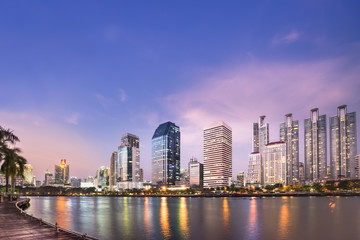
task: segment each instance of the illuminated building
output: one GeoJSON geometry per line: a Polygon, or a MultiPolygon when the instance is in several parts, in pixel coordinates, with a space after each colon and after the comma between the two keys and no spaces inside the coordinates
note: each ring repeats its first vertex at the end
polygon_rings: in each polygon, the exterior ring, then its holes
{"type": "Polygon", "coordinates": [[[305,173],[304,164],[303,162],[299,162],[299,180],[301,184],[304,184],[305,182],[305,173]]]}
{"type": "Polygon", "coordinates": [[[144,182],[144,177],[143,179],[144,173],[143,175],[143,170],[141,167],[139,171],[140,177],[140,182],[144,182]]]}
{"type": "Polygon", "coordinates": [[[332,179],[340,179],[344,178],[349,179],[355,179],[356,175],[355,166],[355,158],[357,154],[357,143],[356,116],[356,112],[347,113],[347,105],[343,105],[338,107],[338,111],[336,116],[330,118],[330,170],[332,179]]]}
{"type": "Polygon", "coordinates": [[[305,119],[304,123],[305,149],[304,156],[305,154],[305,178],[306,182],[317,182],[323,180],[327,177],[327,146],[326,119],[326,115],[319,116],[319,112],[318,108],[313,108],[310,113],[310,118],[305,119]]]}
{"type": "Polygon", "coordinates": [[[232,176],[232,130],[230,126],[223,122],[221,122],[214,125],[204,129],[204,188],[210,188],[225,187],[229,186],[232,176]]]}
{"type": "Polygon", "coordinates": [[[195,188],[202,188],[203,186],[203,164],[199,162],[198,162],[197,158],[192,157],[189,162],[188,165],[189,183],[190,187],[195,188]]]}
{"type": "Polygon", "coordinates": [[[80,188],[81,184],[81,179],[74,176],[75,177],[71,177],[70,181],[71,187],[76,188],[80,188]]]}
{"type": "Polygon", "coordinates": [[[238,174],[237,173],[237,178],[238,184],[241,186],[239,187],[244,187],[245,185],[245,174],[246,173],[242,172],[238,174]]]}
{"type": "Polygon", "coordinates": [[[261,158],[261,154],[258,152],[254,152],[249,155],[248,171],[246,179],[246,185],[249,186],[260,186],[262,183],[262,171],[261,158]]]}
{"type": "Polygon", "coordinates": [[[34,179],[33,173],[33,169],[32,165],[28,164],[25,164],[24,167],[24,184],[27,185],[34,185],[33,182],[33,177],[34,179]]]}
{"type": "Polygon", "coordinates": [[[61,163],[60,166],[56,165],[55,166],[55,184],[69,184],[69,165],[66,164],[66,160],[65,159],[61,159],[61,163]]]}
{"type": "Polygon", "coordinates": [[[117,163],[118,154],[117,152],[113,152],[110,159],[110,190],[113,191],[114,189],[114,185],[115,187],[117,183],[117,179],[116,174],[117,173],[116,169],[118,168],[117,163]]]}
{"type": "Polygon", "coordinates": [[[280,141],[286,142],[286,163],[287,171],[286,169],[287,181],[286,179],[287,184],[296,184],[299,180],[299,168],[298,170],[299,164],[299,124],[297,120],[293,121],[292,118],[292,114],[287,114],[285,117],[285,122],[280,124],[280,141]]]}
{"type": "Polygon", "coordinates": [[[118,181],[122,181],[139,182],[140,180],[140,156],[139,141],[139,137],[129,133],[127,133],[121,136],[121,144],[118,149],[118,161],[117,165],[118,177],[118,181]]]}
{"type": "Polygon", "coordinates": [[[180,181],[180,130],[178,126],[171,122],[167,122],[158,126],[152,138],[152,183],[155,185],[175,185],[175,181],[180,181]]]}
{"type": "Polygon", "coordinates": [[[355,159],[355,179],[360,179],[360,154],[356,156],[355,159]]]}
{"type": "Polygon", "coordinates": [[[288,185],[287,178],[287,160],[286,143],[282,141],[278,141],[280,142],[276,142],[268,143],[265,147],[264,154],[261,155],[264,157],[263,163],[264,177],[264,185],[272,185],[278,183],[284,184],[288,185]]]}

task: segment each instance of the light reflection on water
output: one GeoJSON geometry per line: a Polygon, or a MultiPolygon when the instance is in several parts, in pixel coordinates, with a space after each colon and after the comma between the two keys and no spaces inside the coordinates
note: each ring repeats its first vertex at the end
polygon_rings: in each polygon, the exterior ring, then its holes
{"type": "Polygon", "coordinates": [[[27,211],[52,223],[58,222],[62,226],[80,232],[95,236],[101,239],[340,239],[356,239],[360,233],[360,210],[359,206],[360,198],[356,197],[346,198],[309,198],[305,197],[297,198],[268,198],[264,199],[252,198],[165,198],[97,197],[37,197],[31,199],[31,206],[27,211]]]}

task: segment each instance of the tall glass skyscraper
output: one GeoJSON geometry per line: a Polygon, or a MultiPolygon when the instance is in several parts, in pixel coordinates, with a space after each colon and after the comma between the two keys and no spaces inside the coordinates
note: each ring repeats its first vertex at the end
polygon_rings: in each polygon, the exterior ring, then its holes
{"type": "Polygon", "coordinates": [[[327,175],[327,144],[326,115],[319,116],[319,112],[318,107],[310,110],[310,118],[304,120],[304,131],[305,141],[304,145],[305,149],[305,181],[310,182],[317,182],[325,179],[327,175]]]}
{"type": "Polygon", "coordinates": [[[221,122],[214,125],[204,129],[204,187],[207,188],[225,187],[229,185],[232,175],[232,130],[230,126],[223,122],[221,122]]]}
{"type": "MultiPolygon", "coordinates": [[[[264,182],[264,173],[263,164],[264,158],[263,154],[265,149],[265,145],[269,143],[269,124],[265,122],[265,117],[267,116],[260,116],[259,118],[259,122],[257,123],[253,123],[253,134],[252,149],[252,153],[260,153],[260,166],[261,170],[260,174],[261,178],[261,183],[263,186],[264,182]]],[[[252,159],[251,154],[250,155],[250,159],[252,159]]]]}
{"type": "Polygon", "coordinates": [[[117,166],[118,158],[118,153],[116,151],[111,154],[110,163],[110,190],[113,191],[115,186],[116,186],[117,180],[117,176],[116,176],[118,165],[117,166]]]}
{"type": "Polygon", "coordinates": [[[280,140],[286,143],[286,180],[286,184],[296,184],[299,180],[299,168],[298,170],[299,164],[299,125],[298,120],[292,121],[292,114],[288,114],[284,116],[286,121],[280,124],[280,140]]]}
{"type": "Polygon", "coordinates": [[[330,120],[330,169],[332,179],[340,179],[342,178],[355,179],[355,158],[357,154],[357,142],[356,119],[356,112],[347,113],[347,105],[343,105],[338,107],[337,116],[331,117],[330,120]]]}
{"type": "Polygon", "coordinates": [[[122,182],[126,181],[133,182],[140,182],[140,156],[139,141],[139,137],[129,133],[127,133],[121,136],[121,144],[118,148],[118,165],[117,169],[119,174],[118,181],[122,182]]]}
{"type": "Polygon", "coordinates": [[[165,122],[167,123],[160,124],[156,130],[152,138],[152,183],[155,185],[175,185],[175,181],[180,181],[180,128],[171,122],[165,122]]]}

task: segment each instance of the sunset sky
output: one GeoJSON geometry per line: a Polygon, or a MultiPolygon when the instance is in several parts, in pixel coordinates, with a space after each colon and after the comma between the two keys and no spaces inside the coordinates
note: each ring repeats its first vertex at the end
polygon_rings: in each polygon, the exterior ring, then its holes
{"type": "MultiPolygon", "coordinates": [[[[360,109],[360,1],[355,1],[122,1],[1,1],[0,13],[0,126],[13,129],[21,141],[19,145],[38,179],[43,180],[46,169],[54,172],[54,164],[59,164],[64,157],[70,165],[70,176],[85,177],[93,175],[100,166],[110,166],[110,154],[120,145],[121,135],[127,132],[140,136],[141,165],[145,173],[145,179],[150,180],[151,172],[151,137],[157,126],[166,121],[172,121],[181,128],[181,165],[185,169],[191,156],[195,156],[202,162],[203,128],[215,122],[224,121],[233,128],[233,176],[247,169],[248,155],[251,151],[251,127],[260,115],[265,115],[270,127],[270,141],[279,140],[279,125],[286,113],[293,113],[294,120],[300,120],[300,161],[303,162],[304,119],[309,117],[311,108],[318,107],[320,112],[328,117],[336,115],[338,105],[347,104],[349,112],[356,111],[359,119],[360,109]]],[[[358,138],[360,128],[358,119],[358,138]]]]}

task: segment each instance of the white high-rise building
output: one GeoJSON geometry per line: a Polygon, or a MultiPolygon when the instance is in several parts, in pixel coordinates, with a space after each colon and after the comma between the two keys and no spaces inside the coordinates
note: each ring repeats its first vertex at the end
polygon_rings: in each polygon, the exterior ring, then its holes
{"type": "Polygon", "coordinates": [[[287,164],[286,143],[282,141],[277,142],[273,142],[266,145],[264,151],[264,155],[263,153],[264,159],[263,163],[264,165],[263,169],[264,171],[264,185],[272,185],[278,183],[284,184],[288,184],[287,179],[288,181],[287,174],[287,164]]]}
{"type": "Polygon", "coordinates": [[[202,188],[203,186],[203,164],[199,162],[198,162],[197,158],[192,157],[188,165],[189,183],[190,187],[195,188],[202,188]]]}
{"type": "Polygon", "coordinates": [[[246,178],[246,185],[249,186],[260,186],[261,184],[262,173],[261,156],[259,152],[254,152],[249,155],[248,172],[246,178]]]}
{"type": "Polygon", "coordinates": [[[121,136],[121,144],[118,149],[118,155],[117,170],[119,174],[117,178],[121,181],[140,182],[140,158],[139,137],[129,133],[127,133],[121,136]]]}
{"type": "Polygon", "coordinates": [[[360,179],[360,154],[356,156],[355,159],[355,179],[360,179]]]}
{"type": "Polygon", "coordinates": [[[287,177],[286,184],[294,184],[299,182],[299,123],[297,120],[293,121],[292,118],[292,113],[286,114],[285,118],[285,122],[280,124],[280,141],[284,141],[286,144],[287,177]]]}
{"type": "Polygon", "coordinates": [[[223,122],[221,122],[214,125],[204,129],[204,187],[206,188],[227,187],[231,181],[232,175],[232,130],[230,126],[223,122]]]}

